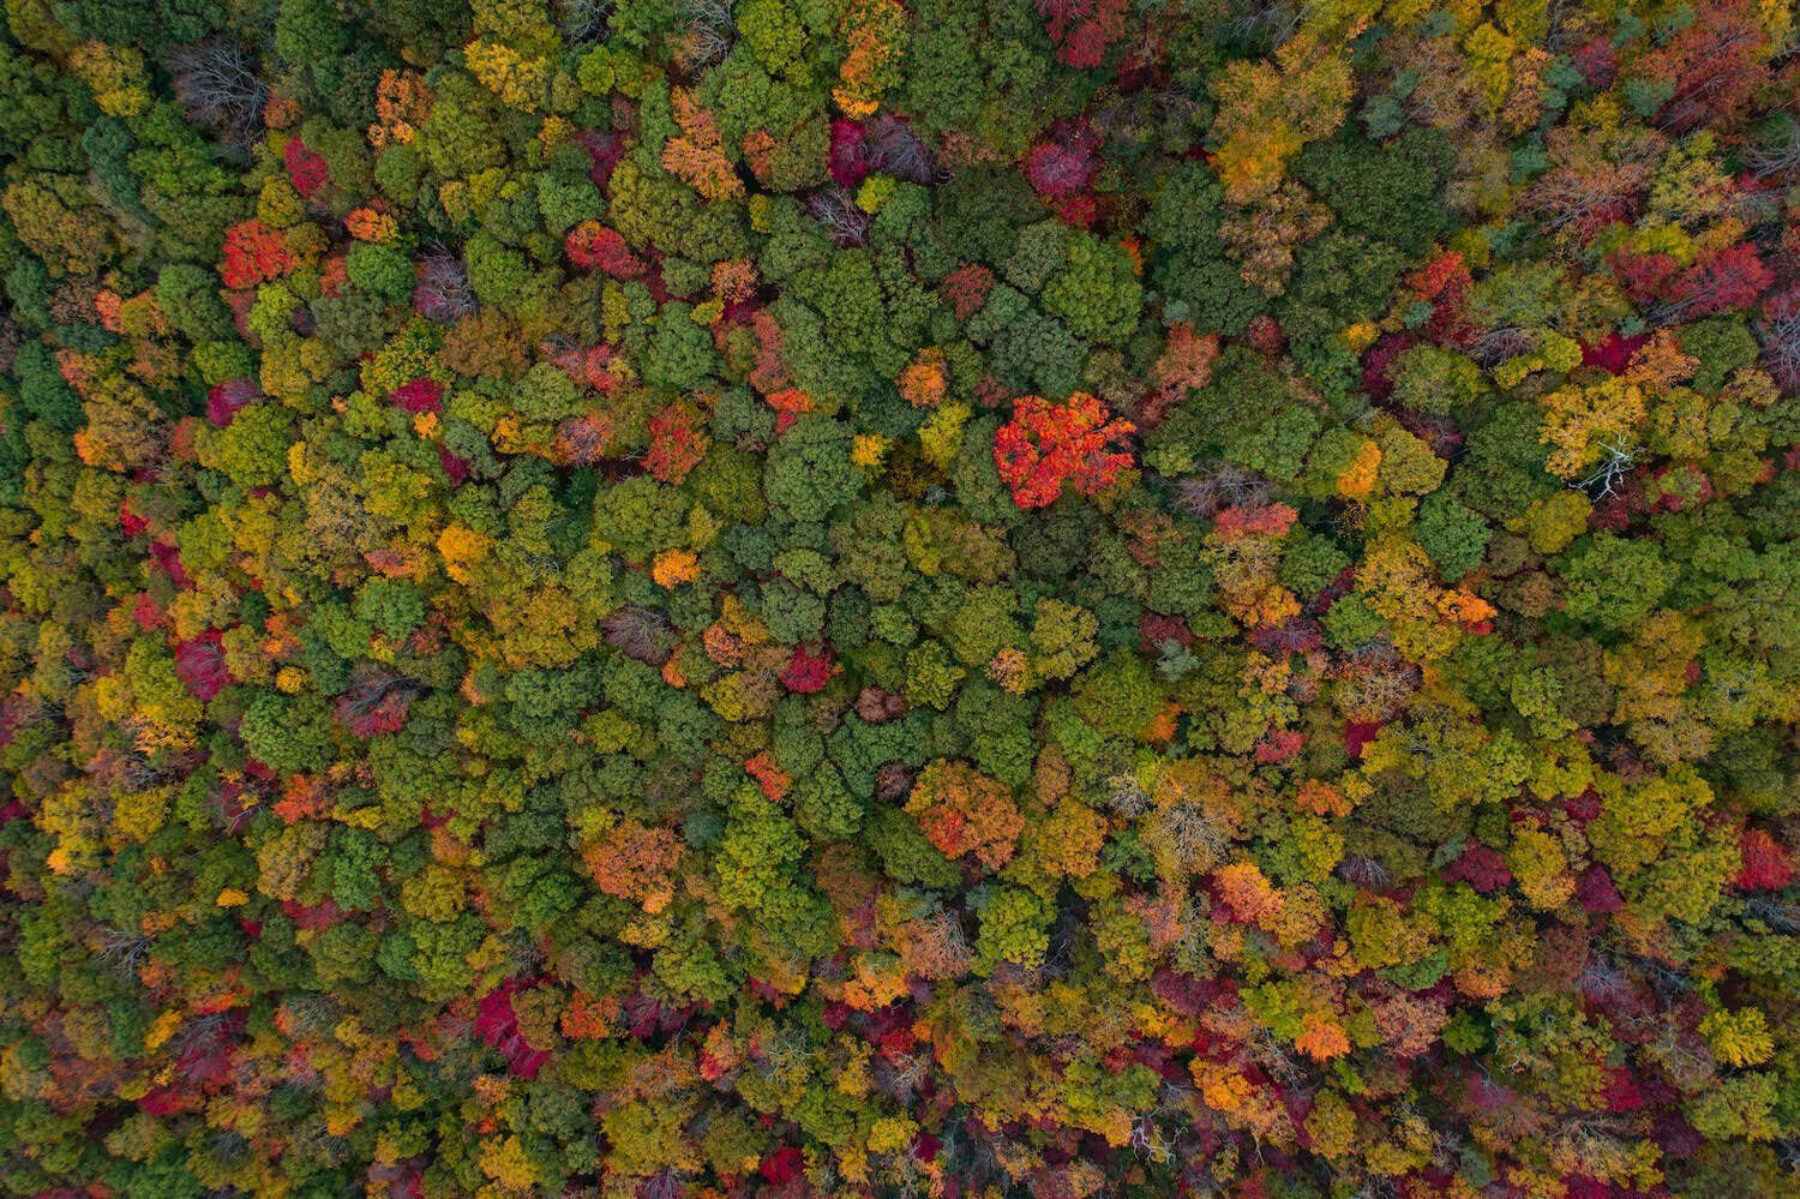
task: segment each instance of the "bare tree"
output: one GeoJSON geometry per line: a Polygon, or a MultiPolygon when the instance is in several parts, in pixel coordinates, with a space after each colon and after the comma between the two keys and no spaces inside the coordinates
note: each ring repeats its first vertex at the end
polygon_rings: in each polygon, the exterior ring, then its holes
{"type": "Polygon", "coordinates": [[[1744,149],[1744,162],[1758,180],[1800,168],[1800,121],[1787,114],[1783,114],[1769,121],[1768,136],[1751,143],[1744,149]]]}
{"type": "Polygon", "coordinates": [[[1115,811],[1130,818],[1135,818],[1148,809],[1150,797],[1148,793],[1133,775],[1121,774],[1110,777],[1105,781],[1109,792],[1107,803],[1115,811]]]}
{"type": "Polygon", "coordinates": [[[1620,493],[1622,481],[1636,465],[1638,449],[1618,443],[1602,443],[1603,459],[1593,473],[1571,485],[1574,489],[1589,491],[1594,500],[1610,498],[1620,493]],[[1596,493],[1590,490],[1596,487],[1600,488],[1596,493]]]}
{"type": "Polygon", "coordinates": [[[602,633],[608,643],[625,655],[646,664],[659,666],[668,660],[672,638],[666,617],[652,610],[628,604],[616,610],[602,621],[602,633]]]}
{"type": "Polygon", "coordinates": [[[683,1174],[671,1168],[665,1168],[643,1182],[638,1191],[638,1199],[680,1199],[689,1192],[689,1182],[683,1174]]]}
{"type": "Polygon", "coordinates": [[[234,40],[217,38],[191,46],[177,48],[170,53],[169,63],[174,91],[189,120],[212,130],[223,142],[242,148],[248,146],[262,127],[262,111],[267,92],[254,58],[234,40]]]}
{"type": "Polygon", "coordinates": [[[1178,505],[1198,519],[1210,519],[1226,508],[1262,505],[1273,497],[1273,489],[1265,479],[1253,472],[1228,463],[1221,462],[1204,473],[1180,480],[1176,487],[1178,505]]]}
{"type": "Polygon", "coordinates": [[[683,0],[682,6],[686,22],[680,53],[682,64],[691,74],[722,61],[729,53],[738,36],[729,0],[683,0]]]}
{"type": "Polygon", "coordinates": [[[857,207],[848,192],[841,187],[834,186],[814,193],[807,200],[807,214],[823,225],[841,247],[861,246],[866,241],[872,217],[857,207]]]}
{"type": "Polygon", "coordinates": [[[555,21],[566,42],[576,45],[585,45],[605,42],[610,36],[610,21],[616,9],[615,0],[558,0],[554,11],[555,21]]]}
{"type": "Polygon", "coordinates": [[[1790,392],[1800,391],[1800,293],[1791,292],[1769,304],[1766,316],[1755,324],[1754,328],[1762,347],[1764,360],[1771,375],[1782,388],[1790,392]]]}
{"type": "Polygon", "coordinates": [[[1196,872],[1203,872],[1223,858],[1229,845],[1229,838],[1223,828],[1213,821],[1196,805],[1184,802],[1175,804],[1156,813],[1153,819],[1153,827],[1157,836],[1169,845],[1174,859],[1196,872]]]}
{"type": "Polygon", "coordinates": [[[1790,936],[1800,932],[1800,907],[1769,895],[1757,895],[1748,898],[1745,904],[1745,916],[1759,921],[1778,933],[1790,936]]]}
{"type": "Polygon", "coordinates": [[[1216,40],[1246,47],[1257,47],[1271,53],[1292,38],[1299,28],[1307,6],[1282,0],[1272,3],[1248,6],[1237,10],[1238,15],[1213,25],[1209,35],[1216,40]]]}
{"type": "Polygon", "coordinates": [[[889,113],[883,113],[871,122],[869,132],[871,164],[875,170],[912,183],[927,186],[937,181],[937,166],[929,150],[905,121],[889,113]]]}
{"type": "Polygon", "coordinates": [[[466,269],[459,256],[440,246],[421,261],[417,270],[413,304],[420,314],[431,320],[448,323],[476,312],[478,305],[468,280],[466,269]]]}
{"type": "Polygon", "coordinates": [[[1337,872],[1346,881],[1364,889],[1377,890],[1383,889],[1391,884],[1392,876],[1384,864],[1372,856],[1361,854],[1350,854],[1338,865],[1337,872]]]}
{"type": "Polygon", "coordinates": [[[120,975],[128,979],[134,979],[139,965],[147,955],[152,945],[152,939],[146,935],[125,931],[108,926],[100,929],[101,959],[111,964],[120,975]]]}

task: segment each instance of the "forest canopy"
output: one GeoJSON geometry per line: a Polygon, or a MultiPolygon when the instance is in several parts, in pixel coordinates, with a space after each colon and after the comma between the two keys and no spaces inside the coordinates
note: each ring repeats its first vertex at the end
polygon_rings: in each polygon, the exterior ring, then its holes
{"type": "Polygon", "coordinates": [[[1794,1194],[1800,1164],[1800,33],[1786,0],[9,0],[0,9],[0,1194],[65,1199],[928,1196],[1563,1199],[1794,1194]]]}

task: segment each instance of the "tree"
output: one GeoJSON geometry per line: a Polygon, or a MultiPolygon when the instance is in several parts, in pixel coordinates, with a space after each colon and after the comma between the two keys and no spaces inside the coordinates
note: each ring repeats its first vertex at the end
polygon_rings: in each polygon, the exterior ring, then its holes
{"type": "Polygon", "coordinates": [[[1066,268],[1051,276],[1041,295],[1045,310],[1063,319],[1074,334],[1084,340],[1116,343],[1125,339],[1137,326],[1142,290],[1136,279],[1137,264],[1124,250],[1085,236],[1076,238],[1069,247],[1066,268]]]}
{"type": "Polygon", "coordinates": [[[1394,244],[1409,256],[1421,255],[1449,228],[1449,208],[1438,199],[1455,159],[1450,145],[1440,132],[1414,125],[1383,146],[1346,133],[1307,146],[1294,161],[1294,175],[1325,203],[1340,224],[1349,230],[1394,244]]]}
{"type": "Polygon", "coordinates": [[[949,859],[971,855],[987,870],[996,870],[1012,857],[1025,822],[1004,786],[962,762],[938,759],[927,764],[914,784],[906,806],[929,841],[949,859]]]}
{"type": "Polygon", "coordinates": [[[584,269],[600,269],[613,278],[626,279],[641,277],[647,269],[645,262],[631,251],[622,234],[592,219],[580,223],[566,235],[565,248],[572,263],[584,269]]]}
{"type": "Polygon", "coordinates": [[[993,455],[1003,481],[1012,489],[1014,502],[1022,509],[1043,508],[1059,497],[1065,483],[1072,483],[1079,492],[1090,495],[1105,488],[1132,462],[1129,453],[1113,448],[1136,430],[1130,422],[1112,418],[1105,405],[1091,395],[1076,393],[1064,405],[1054,405],[1036,396],[1024,396],[1014,406],[1012,419],[996,432],[993,455]]]}
{"type": "Polygon", "coordinates": [[[1672,299],[1678,311],[1696,318],[1726,311],[1751,308],[1773,281],[1774,275],[1762,262],[1754,247],[1743,242],[1727,247],[1698,262],[1676,277],[1670,289],[1672,299]]]}
{"type": "Polygon", "coordinates": [[[1667,561],[1654,545],[1633,541],[1623,541],[1604,530],[1570,551],[1563,573],[1569,584],[1564,610],[1573,618],[1592,621],[1608,628],[1626,630],[1649,617],[1678,576],[1680,569],[1667,561]]]}
{"type": "Polygon", "coordinates": [[[1341,122],[1350,96],[1350,73],[1339,55],[1308,35],[1288,40],[1276,53],[1274,63],[1234,61],[1215,80],[1220,107],[1212,132],[1218,143],[1219,174],[1227,196],[1233,203],[1246,204],[1274,192],[1290,159],[1307,143],[1330,135],[1341,122]]]}
{"type": "Polygon", "coordinates": [[[1110,44],[1123,38],[1126,27],[1126,6],[1122,0],[1039,0],[1038,9],[1046,19],[1047,30],[1058,46],[1058,59],[1067,65],[1076,68],[1101,67],[1110,44]]]}
{"type": "Polygon", "coordinates": [[[821,415],[803,416],[770,449],[765,470],[764,492],[772,506],[796,520],[818,521],[862,491],[863,478],[850,463],[849,455],[853,435],[846,426],[821,415]]]}
{"type": "Polygon", "coordinates": [[[1040,965],[1048,948],[1052,909],[1032,892],[1012,887],[1003,887],[993,893],[981,911],[981,923],[976,945],[975,969],[981,973],[992,973],[1004,963],[1028,969],[1035,969],[1040,965]]]}
{"type": "Polygon", "coordinates": [[[838,67],[839,83],[833,90],[833,98],[844,112],[854,120],[874,115],[882,94],[898,82],[897,65],[904,55],[909,31],[905,10],[893,0],[855,0],[844,9],[840,30],[847,50],[838,67]]]}
{"type": "Polygon", "coordinates": [[[282,238],[263,224],[259,218],[253,218],[227,229],[221,274],[226,287],[236,289],[250,287],[262,282],[279,278],[291,271],[299,264],[282,238]]]}
{"type": "Polygon", "coordinates": [[[743,186],[724,155],[714,117],[704,110],[688,90],[676,88],[672,94],[673,107],[683,135],[666,141],[660,158],[664,167],[688,183],[708,201],[742,198],[743,186]]]}
{"type": "Polygon", "coordinates": [[[683,847],[671,831],[665,828],[647,828],[630,820],[614,826],[583,851],[583,862],[603,893],[637,901],[652,915],[664,909],[674,898],[674,872],[681,859],[683,847]]]}

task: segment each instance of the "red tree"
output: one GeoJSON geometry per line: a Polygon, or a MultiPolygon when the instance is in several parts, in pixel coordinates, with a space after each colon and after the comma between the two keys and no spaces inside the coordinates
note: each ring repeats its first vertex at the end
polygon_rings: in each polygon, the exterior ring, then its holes
{"type": "Polygon", "coordinates": [[[661,481],[678,485],[701,462],[709,446],[709,439],[699,430],[700,415],[692,409],[681,405],[669,405],[649,420],[650,445],[644,457],[645,470],[661,481]]]}
{"type": "Polygon", "coordinates": [[[1779,890],[1791,882],[1796,872],[1790,854],[1763,829],[1748,828],[1740,836],[1741,868],[1733,883],[1741,889],[1754,891],[1779,890]]]}
{"type": "Polygon", "coordinates": [[[390,399],[404,411],[415,414],[438,412],[442,407],[443,388],[434,381],[424,378],[415,378],[390,393],[390,399]]]}
{"type": "Polygon", "coordinates": [[[1080,69],[1101,67],[1108,47],[1125,35],[1129,0],[1038,0],[1037,7],[1046,24],[1047,31],[1058,48],[1057,58],[1064,64],[1080,69]]]}
{"type": "Polygon", "coordinates": [[[1091,182],[1097,168],[1093,155],[1095,139],[1090,131],[1074,129],[1031,147],[1022,164],[1027,179],[1042,196],[1052,200],[1067,200],[1084,190],[1091,182]]]}
{"type": "Polygon", "coordinates": [[[810,653],[802,647],[796,647],[789,662],[781,674],[781,681],[786,688],[797,693],[806,694],[820,690],[829,680],[833,671],[831,654],[828,650],[817,653],[810,653]]]}
{"type": "Polygon", "coordinates": [[[247,377],[237,377],[220,383],[209,390],[206,408],[208,419],[213,425],[221,428],[230,426],[239,411],[261,398],[260,388],[255,381],[247,377]]]}
{"type": "Polygon", "coordinates": [[[293,137],[286,143],[283,156],[284,166],[296,191],[303,197],[310,197],[330,181],[330,172],[325,159],[307,147],[299,137],[293,137]]]}
{"type": "Polygon", "coordinates": [[[863,128],[860,124],[846,119],[837,119],[831,123],[831,141],[829,155],[829,171],[834,182],[845,188],[856,188],[871,171],[868,147],[863,128]]]}
{"type": "Polygon", "coordinates": [[[610,276],[622,279],[639,277],[646,271],[646,263],[631,250],[620,233],[595,221],[583,221],[565,238],[565,249],[572,263],[584,269],[600,269],[610,276]]]}
{"type": "Polygon", "coordinates": [[[1762,262],[1754,247],[1744,243],[1737,243],[1709,256],[1688,269],[1677,279],[1672,290],[1675,299],[1683,305],[1686,315],[1695,317],[1749,307],[1773,282],[1773,274],[1762,262]]]}
{"type": "Polygon", "coordinates": [[[1753,0],[1707,0],[1695,5],[1694,19],[1665,46],[1648,54],[1637,67],[1647,79],[1670,84],[1672,95],[1658,115],[1658,122],[1666,128],[1685,130],[1703,126],[1729,126],[1739,117],[1757,91],[1769,81],[1768,37],[1753,0]]]}
{"type": "Polygon", "coordinates": [[[232,679],[224,657],[221,631],[207,629],[197,637],[177,644],[174,657],[176,674],[190,693],[201,701],[211,701],[232,679]]]}
{"type": "Polygon", "coordinates": [[[225,236],[222,278],[226,286],[233,289],[246,288],[281,277],[294,269],[299,264],[279,234],[265,226],[257,217],[228,228],[225,236]]]}
{"type": "Polygon", "coordinates": [[[1115,447],[1136,430],[1131,422],[1115,418],[1103,403],[1087,393],[1075,393],[1064,405],[1055,405],[1037,396],[1022,397],[1015,406],[1012,420],[997,431],[993,451],[999,473],[1020,509],[1046,507],[1060,495],[1065,483],[1072,483],[1083,494],[1094,494],[1109,485],[1132,462],[1130,452],[1115,447]]]}

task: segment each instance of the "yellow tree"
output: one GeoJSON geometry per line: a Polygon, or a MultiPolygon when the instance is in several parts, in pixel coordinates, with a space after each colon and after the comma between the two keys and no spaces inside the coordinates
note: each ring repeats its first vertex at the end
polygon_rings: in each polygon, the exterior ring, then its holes
{"type": "Polygon", "coordinates": [[[1341,123],[1353,90],[1350,73],[1337,41],[1327,46],[1314,36],[1303,34],[1288,41],[1276,53],[1273,62],[1237,60],[1227,66],[1216,86],[1220,106],[1214,129],[1223,141],[1217,152],[1217,165],[1228,201],[1247,205],[1271,195],[1278,188],[1288,162],[1309,142],[1330,136],[1341,123]]]}

